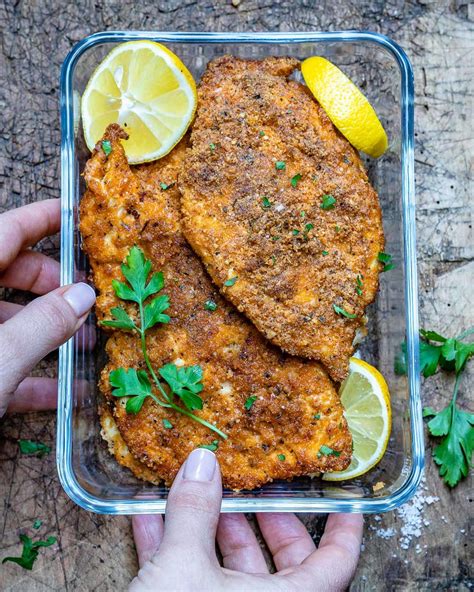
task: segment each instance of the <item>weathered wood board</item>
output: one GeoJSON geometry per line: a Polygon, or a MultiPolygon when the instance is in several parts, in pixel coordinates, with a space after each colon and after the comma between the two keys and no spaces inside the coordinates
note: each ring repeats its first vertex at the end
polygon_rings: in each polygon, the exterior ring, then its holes
{"type": "MultiPolygon", "coordinates": [[[[422,326],[453,334],[474,323],[474,256],[472,191],[473,119],[472,84],[473,77],[474,9],[467,1],[347,0],[340,2],[249,0],[143,0],[139,3],[129,0],[61,0],[3,0],[0,6],[0,21],[3,34],[0,56],[0,103],[2,110],[0,169],[0,210],[59,195],[59,152],[58,81],[60,64],[73,44],[92,32],[107,29],[178,30],[292,30],[366,29],[382,32],[394,38],[407,51],[415,70],[417,220],[420,285],[420,309],[422,326]]],[[[9,564],[0,567],[0,590],[41,592],[49,590],[104,591],[124,590],[138,568],[128,519],[97,516],[81,510],[67,498],[58,482],[53,454],[41,460],[19,456],[16,442],[19,437],[38,439],[54,446],[56,417],[51,413],[8,418],[0,424],[0,558],[18,551],[18,533],[29,528],[37,517],[44,521],[39,534],[55,534],[59,545],[42,553],[31,573],[9,564]]],[[[415,502],[401,512],[367,518],[362,556],[352,590],[470,590],[472,585],[472,555],[467,542],[472,541],[472,481],[466,480],[452,492],[441,484],[427,444],[425,489],[415,502]]],[[[439,376],[429,379],[423,387],[423,401],[439,408],[448,401],[452,385],[449,379],[439,376]]],[[[472,367],[462,383],[460,403],[467,406],[474,375],[472,367]]],[[[306,514],[303,519],[317,539],[323,520],[306,514]]],[[[56,359],[53,354],[39,366],[38,373],[54,375],[56,359]]],[[[57,256],[57,239],[43,241],[42,249],[57,256]]],[[[25,303],[27,295],[8,293],[9,299],[25,303]]]]}

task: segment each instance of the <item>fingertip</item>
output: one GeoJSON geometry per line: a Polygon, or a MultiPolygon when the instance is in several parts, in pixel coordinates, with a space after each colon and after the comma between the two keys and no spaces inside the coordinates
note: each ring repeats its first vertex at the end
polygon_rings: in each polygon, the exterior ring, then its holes
{"type": "Polygon", "coordinates": [[[148,515],[134,515],[132,518],[132,528],[140,569],[148,561],[152,558],[159,548],[163,535],[164,526],[162,516],[157,514],[152,514],[148,515]]]}
{"type": "Polygon", "coordinates": [[[73,310],[76,316],[79,318],[86,314],[91,309],[95,302],[96,296],[94,289],[88,284],[83,282],[79,282],[70,286],[63,292],[62,296],[73,310]]]}

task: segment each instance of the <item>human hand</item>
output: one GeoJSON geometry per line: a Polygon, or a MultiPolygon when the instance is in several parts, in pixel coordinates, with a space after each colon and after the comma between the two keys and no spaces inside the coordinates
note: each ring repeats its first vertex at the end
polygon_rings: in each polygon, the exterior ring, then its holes
{"type": "Polygon", "coordinates": [[[195,449],[178,473],[168,496],[165,526],[160,515],[139,515],[133,517],[133,531],[139,559],[140,570],[130,587],[130,592],[182,592],[248,592],[286,592],[327,591],[336,592],[345,590],[353,577],[360,553],[363,520],[360,514],[330,514],[318,550],[303,524],[292,514],[256,514],[260,530],[272,554],[278,573],[270,575],[260,547],[254,533],[243,514],[219,514],[222,496],[221,474],[215,455],[206,449],[195,449]],[[218,562],[215,547],[216,537],[223,559],[223,568],[218,562]]]}
{"type": "Polygon", "coordinates": [[[46,355],[70,338],[83,324],[95,299],[94,290],[84,282],[59,288],[59,263],[29,248],[44,237],[58,232],[60,227],[60,204],[58,199],[38,202],[0,214],[0,286],[30,291],[41,296],[25,306],[0,301],[0,418],[6,411],[15,412],[49,409],[55,407],[57,386],[56,381],[48,378],[26,378],[34,366],[46,355]]]}

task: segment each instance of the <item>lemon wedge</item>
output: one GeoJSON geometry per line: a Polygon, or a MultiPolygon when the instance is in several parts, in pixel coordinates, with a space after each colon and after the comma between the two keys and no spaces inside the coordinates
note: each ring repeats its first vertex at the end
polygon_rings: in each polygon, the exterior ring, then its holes
{"type": "Polygon", "coordinates": [[[373,108],[365,96],[339,68],[324,58],[316,56],[306,59],[302,64],[301,71],[307,85],[334,124],[353,146],[375,158],[381,156],[386,150],[388,146],[388,139],[385,131],[373,108]]]}
{"type": "Polygon", "coordinates": [[[82,97],[81,110],[85,140],[88,147],[91,151],[103,135],[108,124],[118,123],[128,132],[129,138],[124,144],[126,155],[131,164],[146,162],[160,158],[167,154],[182,138],[193,119],[197,104],[197,95],[195,82],[191,74],[177,56],[160,43],[143,40],[124,43],[114,48],[99,65],[90,78],[82,97]]]}
{"type": "Polygon", "coordinates": [[[375,466],[383,456],[386,450],[391,430],[391,411],[389,391],[385,380],[379,371],[369,364],[357,358],[350,358],[350,374],[341,387],[340,395],[342,403],[345,409],[345,414],[353,440],[353,454],[350,466],[343,471],[323,474],[323,479],[329,481],[340,481],[357,477],[365,473],[375,466]]]}

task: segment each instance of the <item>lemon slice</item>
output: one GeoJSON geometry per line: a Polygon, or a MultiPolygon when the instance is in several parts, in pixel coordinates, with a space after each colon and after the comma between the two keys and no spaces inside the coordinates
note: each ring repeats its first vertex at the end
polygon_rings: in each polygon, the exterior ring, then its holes
{"type": "Polygon", "coordinates": [[[340,69],[325,58],[315,56],[305,60],[302,64],[302,74],[307,85],[334,124],[353,146],[375,158],[381,156],[388,147],[388,141],[386,133],[372,106],[364,95],[340,69]]]}
{"type": "Polygon", "coordinates": [[[391,429],[391,412],[389,391],[385,380],[378,370],[369,364],[357,358],[350,358],[350,373],[340,390],[341,401],[345,409],[345,414],[353,440],[353,455],[351,464],[345,471],[326,473],[322,479],[329,481],[340,481],[357,477],[365,473],[375,466],[383,456],[387,447],[391,429]]]}
{"type": "Polygon", "coordinates": [[[127,132],[130,138],[123,144],[129,162],[133,164],[150,161],[163,157],[176,145],[185,133],[193,119],[197,104],[196,86],[193,77],[178,57],[161,44],[144,40],[124,43],[114,48],[99,65],[91,77],[83,94],[81,108],[85,140],[88,147],[91,151],[103,135],[107,125],[118,122],[127,132]]]}

